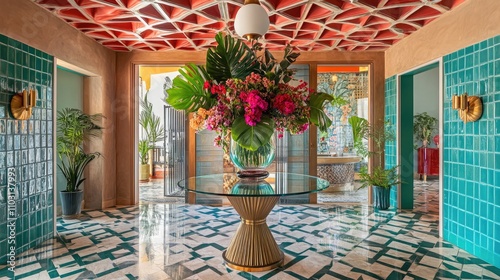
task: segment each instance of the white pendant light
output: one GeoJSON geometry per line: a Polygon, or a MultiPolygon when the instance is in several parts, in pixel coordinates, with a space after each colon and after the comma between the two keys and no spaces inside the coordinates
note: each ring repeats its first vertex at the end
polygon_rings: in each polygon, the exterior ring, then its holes
{"type": "Polygon", "coordinates": [[[264,35],[268,31],[269,27],[269,18],[266,11],[260,4],[258,0],[245,0],[244,5],[238,11],[236,15],[234,23],[234,27],[236,32],[239,36],[247,38],[249,40],[255,40],[264,35]]]}

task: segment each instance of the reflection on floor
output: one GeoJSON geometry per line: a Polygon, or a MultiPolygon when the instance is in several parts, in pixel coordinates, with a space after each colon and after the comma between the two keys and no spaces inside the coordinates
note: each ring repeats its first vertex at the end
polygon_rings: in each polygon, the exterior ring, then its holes
{"type": "MultiPolygon", "coordinates": [[[[228,244],[239,222],[237,215],[231,207],[213,207],[196,205],[143,203],[138,207],[112,209],[86,212],[80,220],[58,220],[59,238],[20,256],[16,272],[16,279],[138,279],[400,279],[468,279],[473,278],[500,279],[500,270],[437,237],[438,218],[437,197],[437,180],[426,184],[419,184],[415,192],[418,196],[416,202],[416,210],[398,213],[387,211],[376,211],[365,205],[340,206],[333,204],[313,205],[277,206],[269,216],[268,223],[278,243],[285,254],[285,265],[281,268],[267,272],[251,273],[235,271],[224,266],[221,253],[228,244]]],[[[3,268],[0,272],[0,279],[10,279],[7,269],[3,268]]]]}

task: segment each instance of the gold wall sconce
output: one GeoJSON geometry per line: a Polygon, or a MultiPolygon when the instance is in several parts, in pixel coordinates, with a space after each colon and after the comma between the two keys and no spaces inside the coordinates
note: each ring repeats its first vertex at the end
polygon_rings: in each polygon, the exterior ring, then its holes
{"type": "Polygon", "coordinates": [[[12,114],[14,118],[21,120],[26,120],[30,118],[32,114],[32,108],[36,106],[36,98],[37,92],[33,88],[29,90],[22,90],[24,92],[15,94],[12,99],[10,105],[12,114]]]}
{"type": "Polygon", "coordinates": [[[469,96],[465,93],[461,95],[453,95],[452,100],[452,109],[458,110],[459,116],[464,122],[464,123],[469,122],[473,122],[478,120],[481,118],[483,111],[483,104],[481,98],[477,96],[469,96]]]}

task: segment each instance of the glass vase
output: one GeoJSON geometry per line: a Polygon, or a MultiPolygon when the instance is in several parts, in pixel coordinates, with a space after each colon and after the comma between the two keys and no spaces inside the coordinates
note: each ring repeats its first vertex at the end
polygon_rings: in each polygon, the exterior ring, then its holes
{"type": "Polygon", "coordinates": [[[230,150],[230,158],[233,163],[236,167],[240,169],[238,173],[238,177],[267,177],[268,173],[265,169],[271,164],[275,157],[275,152],[276,148],[274,138],[274,136],[272,136],[269,142],[259,147],[256,151],[252,151],[245,148],[239,145],[238,143],[231,139],[230,150]]]}

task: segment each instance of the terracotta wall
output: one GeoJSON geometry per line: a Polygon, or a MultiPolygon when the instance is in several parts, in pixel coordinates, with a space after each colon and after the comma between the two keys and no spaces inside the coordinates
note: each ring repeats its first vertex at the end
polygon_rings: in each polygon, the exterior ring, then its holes
{"type": "Polygon", "coordinates": [[[115,115],[120,108],[115,105],[115,74],[116,56],[114,52],[102,46],[29,0],[0,0],[0,33],[61,59],[94,75],[85,79],[84,84],[84,110],[88,113],[102,113],[107,117],[104,122],[105,129],[101,140],[93,143],[91,149],[101,152],[105,157],[91,163],[86,174],[87,180],[85,184],[85,208],[94,209],[116,205],[115,140],[115,115]]]}
{"type": "Polygon", "coordinates": [[[385,56],[385,78],[400,74],[433,60],[460,49],[500,34],[500,0],[468,0],[440,18],[432,22],[425,27],[399,42],[386,51],[385,56]]]}
{"type": "MultiPolygon", "coordinates": [[[[170,52],[143,52],[117,53],[117,85],[116,102],[126,111],[121,111],[116,120],[117,136],[116,151],[136,151],[134,135],[136,134],[135,117],[138,108],[136,95],[133,81],[135,65],[147,64],[152,65],[183,65],[187,62],[204,63],[206,52],[191,52],[174,51],[170,52]]],[[[382,120],[384,109],[384,53],[378,52],[349,53],[345,52],[318,52],[314,53],[302,53],[295,64],[310,63],[311,69],[315,69],[317,64],[371,64],[373,68],[371,73],[374,87],[373,92],[374,108],[371,112],[373,120],[382,120]]],[[[123,205],[134,204],[138,203],[138,193],[135,187],[136,173],[135,153],[126,152],[118,152],[117,157],[117,204],[123,205]]],[[[315,86],[315,77],[311,76],[311,86],[315,86]]],[[[283,53],[275,53],[275,57],[281,58],[283,53]]]]}

